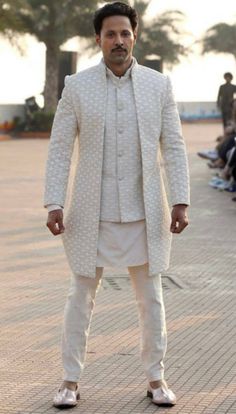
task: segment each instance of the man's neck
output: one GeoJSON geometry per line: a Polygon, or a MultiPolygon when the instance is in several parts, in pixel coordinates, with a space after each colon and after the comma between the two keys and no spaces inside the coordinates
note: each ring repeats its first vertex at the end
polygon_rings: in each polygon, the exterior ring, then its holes
{"type": "Polygon", "coordinates": [[[128,61],[123,63],[123,64],[118,65],[112,64],[112,65],[108,62],[105,61],[106,66],[113,72],[115,76],[122,77],[126,72],[132,64],[132,62],[133,58],[131,57],[128,61]]]}

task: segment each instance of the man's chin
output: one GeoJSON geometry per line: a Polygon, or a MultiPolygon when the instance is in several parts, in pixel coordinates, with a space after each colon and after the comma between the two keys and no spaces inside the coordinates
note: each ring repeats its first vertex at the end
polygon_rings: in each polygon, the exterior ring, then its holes
{"type": "Polygon", "coordinates": [[[117,64],[121,64],[125,63],[128,59],[128,56],[113,56],[111,60],[113,63],[117,64]]]}

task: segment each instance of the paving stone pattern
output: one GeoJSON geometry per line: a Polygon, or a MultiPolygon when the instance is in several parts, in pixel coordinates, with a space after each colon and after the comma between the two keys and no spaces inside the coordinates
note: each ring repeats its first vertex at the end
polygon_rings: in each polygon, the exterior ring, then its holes
{"type": "MultiPolygon", "coordinates": [[[[134,296],[126,269],[114,272],[111,268],[105,271],[102,286],[97,296],[88,349],[86,367],[81,382],[81,400],[76,408],[68,411],[75,413],[98,414],[158,413],[189,414],[236,413],[236,326],[235,322],[236,306],[235,284],[236,262],[236,204],[231,201],[232,195],[212,189],[206,185],[212,174],[205,162],[194,154],[199,149],[214,145],[214,139],[221,129],[220,125],[185,125],[184,130],[188,146],[192,180],[192,206],[190,210],[190,226],[183,234],[174,238],[171,267],[163,276],[163,281],[168,330],[168,350],[166,358],[166,379],[178,396],[178,402],[175,407],[166,409],[154,406],[146,396],[146,383],[139,357],[139,331],[134,296]]],[[[0,205],[1,265],[0,313],[1,325],[0,345],[1,351],[0,380],[0,414],[38,414],[59,412],[52,405],[52,399],[61,381],[60,341],[62,314],[69,284],[70,271],[66,262],[60,240],[50,235],[45,226],[46,213],[41,206],[42,200],[44,170],[47,146],[47,140],[13,140],[0,143],[0,175],[1,201],[0,205]]]]}

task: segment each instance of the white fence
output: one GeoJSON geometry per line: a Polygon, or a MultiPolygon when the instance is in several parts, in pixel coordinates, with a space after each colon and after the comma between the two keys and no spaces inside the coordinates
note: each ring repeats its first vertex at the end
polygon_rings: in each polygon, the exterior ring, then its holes
{"type": "Polygon", "coordinates": [[[219,119],[221,118],[220,113],[217,107],[215,102],[178,102],[178,107],[181,119],[186,121],[203,120],[212,120],[219,119]]]}

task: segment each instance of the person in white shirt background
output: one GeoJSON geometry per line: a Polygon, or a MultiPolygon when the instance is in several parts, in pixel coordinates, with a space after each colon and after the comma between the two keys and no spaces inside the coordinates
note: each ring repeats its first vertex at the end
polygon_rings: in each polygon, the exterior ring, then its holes
{"type": "Polygon", "coordinates": [[[54,405],[59,408],[75,406],[80,398],[79,383],[84,366],[87,343],[96,293],[99,287],[104,267],[127,267],[135,290],[139,315],[142,344],[141,357],[147,381],[147,394],[156,405],[175,405],[176,397],[164,379],[164,359],[167,344],[164,303],[162,295],[161,272],[168,268],[172,233],[181,233],[188,223],[186,209],[189,204],[189,179],[187,157],[178,114],[169,79],[164,75],[138,64],[132,53],[137,38],[138,20],[137,12],[125,3],[117,2],[107,4],[95,12],[94,21],[96,40],[104,55],[100,64],[65,78],[65,86],[54,119],[48,154],[44,205],[48,210],[47,226],[54,235],[62,235],[65,250],[72,272],[70,289],[65,308],[62,341],[63,382],[53,401],[54,405]],[[63,213],[74,143],[77,138],[79,143],[78,161],[69,208],[64,221],[63,213]],[[168,186],[169,202],[172,207],[170,211],[160,163],[164,164],[168,186]]]}

